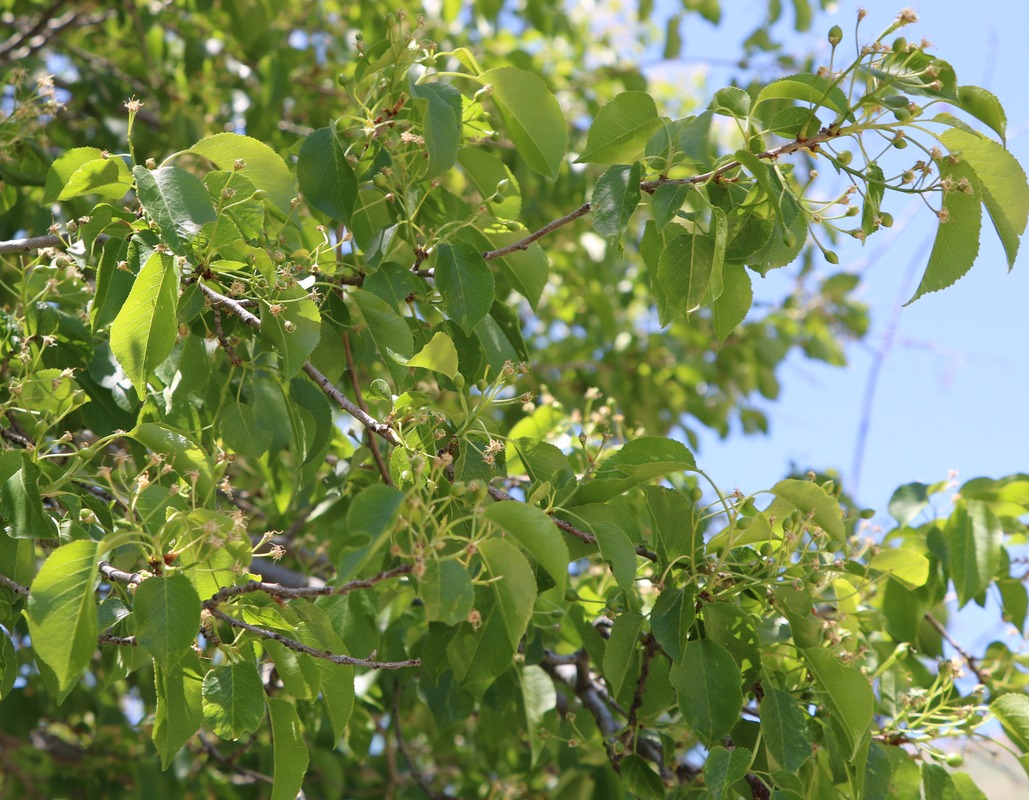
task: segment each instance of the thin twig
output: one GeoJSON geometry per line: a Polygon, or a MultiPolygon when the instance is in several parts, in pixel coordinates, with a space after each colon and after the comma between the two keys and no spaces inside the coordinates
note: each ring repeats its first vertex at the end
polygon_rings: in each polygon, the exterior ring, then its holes
{"type": "Polygon", "coordinates": [[[126,584],[140,584],[147,578],[139,573],[129,573],[116,568],[106,561],[100,561],[98,565],[98,569],[108,581],[126,584]]]}
{"type": "Polygon", "coordinates": [[[107,644],[134,647],[138,646],[138,642],[135,636],[122,637],[109,634],[100,634],[98,637],[98,644],[102,645],[107,644]]]}
{"type": "Polygon", "coordinates": [[[516,242],[501,248],[483,253],[483,258],[488,261],[502,257],[518,251],[524,251],[533,243],[544,236],[585,215],[591,210],[591,203],[585,203],[581,207],[558,219],[552,221],[528,236],[516,242]]]}
{"type": "Polygon", "coordinates": [[[979,661],[960,645],[951,635],[944,624],[939,621],[935,616],[927,612],[924,617],[940,634],[961,657],[967,664],[977,679],[979,683],[985,686],[989,684],[990,680],[990,675],[979,666],[979,661]]]}
{"type": "Polygon", "coordinates": [[[228,340],[223,329],[221,311],[217,305],[212,308],[216,335],[219,343],[225,352],[229,355],[231,363],[235,366],[241,366],[243,362],[238,355],[232,345],[228,340]]]}
{"type": "Polygon", "coordinates": [[[205,751],[217,761],[228,768],[244,776],[270,784],[274,783],[272,778],[264,774],[236,764],[234,759],[226,756],[219,751],[206,737],[202,731],[198,733],[198,737],[205,751]]]}
{"type": "Polygon", "coordinates": [[[403,565],[392,569],[383,571],[369,578],[353,580],[338,587],[327,586],[319,587],[289,587],[274,583],[251,581],[241,585],[224,587],[204,603],[205,608],[212,609],[229,599],[253,592],[263,592],[273,597],[288,599],[306,598],[322,596],[345,595],[359,589],[366,589],[388,579],[411,573],[413,569],[411,565],[403,565]]]}
{"type": "MultiPolygon", "coordinates": [[[[358,405],[364,413],[368,413],[368,408],[361,390],[348,333],[344,330],[342,337],[347,365],[347,369],[358,405]]],[[[369,431],[367,435],[367,440],[378,470],[385,484],[389,486],[395,485],[391,475],[384,461],[378,445],[377,438],[369,431]]]]}
{"type": "Polygon", "coordinates": [[[28,598],[30,591],[29,587],[21,584],[9,577],[1,573],[0,574],[0,584],[6,587],[16,594],[28,598]]]}
{"type": "Polygon", "coordinates": [[[216,608],[207,608],[210,614],[234,627],[241,628],[261,637],[277,641],[289,649],[338,664],[363,667],[371,669],[398,669],[421,666],[422,661],[417,658],[393,662],[357,658],[310,647],[300,642],[273,631],[253,625],[229,616],[216,608]]]}

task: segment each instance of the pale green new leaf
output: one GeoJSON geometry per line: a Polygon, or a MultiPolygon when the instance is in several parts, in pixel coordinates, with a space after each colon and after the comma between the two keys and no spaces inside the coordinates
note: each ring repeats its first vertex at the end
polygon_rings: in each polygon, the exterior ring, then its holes
{"type": "Polygon", "coordinates": [[[991,139],[952,127],[940,137],[942,142],[951,152],[960,152],[960,158],[974,169],[982,190],[981,199],[987,210],[1005,250],[1009,268],[1013,268],[1018,251],[1020,236],[1025,232],[1029,213],[1029,187],[1025,171],[1009,151],[991,139]]]}
{"type": "Polygon", "coordinates": [[[1000,695],[990,703],[990,710],[1000,722],[1011,739],[1023,753],[1029,752],[1029,696],[1019,691],[1000,695]]]}
{"type": "Polygon", "coordinates": [[[943,213],[927,266],[920,283],[907,305],[913,302],[925,294],[946,288],[965,275],[973,264],[978,254],[982,215],[982,194],[979,181],[970,163],[963,161],[953,164],[944,159],[940,166],[940,177],[954,183],[954,187],[943,194],[943,213]],[[966,179],[970,192],[963,191],[956,186],[962,179],[966,179]]]}
{"type": "Polygon", "coordinates": [[[564,118],[557,100],[540,77],[515,67],[504,67],[487,71],[480,76],[481,81],[492,88],[492,99],[498,109],[519,156],[535,171],[552,178],[556,177],[567,147],[567,132],[564,118]]]}
{"type": "Polygon", "coordinates": [[[495,284],[492,272],[480,252],[467,243],[445,244],[437,245],[433,255],[436,286],[441,295],[444,310],[468,335],[488,313],[493,302],[495,284]]]}
{"type": "Polygon", "coordinates": [[[110,338],[111,349],[135,388],[140,401],[145,398],[147,381],[155,369],[171,352],[178,335],[176,312],[178,296],[178,277],[173,255],[155,252],[148,259],[137,276],[127,299],[112,324],[110,338]]]}
{"type": "Polygon", "coordinates": [[[14,451],[7,457],[13,461],[20,462],[20,466],[0,485],[0,508],[5,526],[3,531],[10,537],[16,539],[30,539],[51,538],[57,534],[53,520],[44,510],[39,483],[43,478],[41,470],[28,453],[14,451]]]}
{"type": "Polygon", "coordinates": [[[851,746],[851,756],[856,755],[871,726],[875,699],[869,679],[860,671],[839,661],[830,650],[822,648],[810,648],[802,650],[817,686],[822,692],[829,710],[835,715],[851,746]]]}
{"type": "Polygon", "coordinates": [[[294,800],[300,791],[309,761],[308,749],[303,737],[303,730],[294,704],[284,699],[265,697],[271,723],[274,767],[271,800],[294,800]]]}
{"type": "Polygon", "coordinates": [[[152,171],[137,165],[132,170],[136,180],[138,200],[158,225],[164,241],[173,253],[183,256],[188,255],[190,241],[199,233],[203,226],[216,220],[217,216],[211,197],[201,180],[194,175],[181,168],[173,166],[162,167],[152,171]]]}
{"type": "Polygon", "coordinates": [[[540,666],[526,664],[521,671],[522,700],[525,713],[526,729],[534,764],[544,747],[543,739],[539,734],[539,729],[543,723],[545,714],[556,707],[557,696],[553,681],[540,666]]]}
{"type": "Polygon", "coordinates": [[[203,679],[202,694],[204,722],[220,737],[229,740],[235,740],[255,731],[262,721],[264,710],[264,688],[254,663],[250,661],[241,661],[234,664],[228,664],[211,669],[203,679]]]}
{"type": "Polygon", "coordinates": [[[85,195],[93,194],[106,199],[119,200],[132,188],[134,177],[121,157],[102,157],[85,163],[73,173],[58,196],[57,200],[66,200],[85,195]]]}
{"type": "Polygon", "coordinates": [[[77,540],[61,546],[51,553],[32,582],[28,604],[28,627],[35,656],[52,670],[60,693],[65,694],[76,683],[96,651],[98,628],[95,592],[97,581],[98,544],[87,540],[77,540]]]}
{"type": "Polygon", "coordinates": [[[777,496],[787,501],[806,515],[810,513],[812,521],[837,541],[845,541],[846,531],[839,502],[813,481],[793,479],[785,479],[773,486],[771,491],[777,496]]]}
{"type": "Polygon", "coordinates": [[[518,502],[497,502],[490,506],[483,516],[508,532],[550,575],[556,583],[559,594],[563,594],[567,578],[569,558],[567,545],[550,517],[538,508],[518,502]]]}
{"type": "Polygon", "coordinates": [[[671,679],[677,693],[680,708],[686,721],[699,738],[709,745],[719,741],[732,730],[739,720],[743,699],[741,684],[742,677],[738,665],[726,647],[707,638],[688,643],[681,663],[673,665],[671,679]]]}
{"type": "Polygon", "coordinates": [[[102,157],[102,150],[92,147],[71,148],[54,160],[49,169],[46,177],[42,203],[48,205],[56,201],[67,183],[79,168],[88,163],[102,157]]]}
{"type": "Polygon", "coordinates": [[[694,469],[696,465],[693,455],[687,447],[680,442],[662,437],[641,437],[628,442],[604,461],[594,474],[593,479],[581,485],[574,496],[575,504],[604,502],[643,482],[674,473],[694,469]]]}
{"type": "Polygon", "coordinates": [[[929,560],[922,554],[906,548],[885,548],[876,553],[869,562],[870,567],[886,573],[905,584],[909,588],[913,589],[925,584],[929,575],[929,560]]]}
{"type": "Polygon", "coordinates": [[[767,100],[775,98],[811,103],[829,108],[841,115],[848,114],[849,105],[846,95],[841,88],[825,78],[812,74],[802,73],[789,76],[773,82],[762,88],[758,95],[755,106],[767,100]]]}
{"type": "Polygon", "coordinates": [[[642,153],[652,134],[663,124],[652,97],[641,91],[630,91],[619,94],[599,111],[588,132],[585,150],[576,161],[606,164],[624,164],[636,160],[642,153]]]}
{"type": "Polygon", "coordinates": [[[451,338],[441,332],[436,332],[428,343],[417,353],[408,360],[391,353],[390,354],[393,359],[408,367],[419,367],[443,374],[453,379],[458,373],[458,353],[451,338]]]}
{"type": "Polygon", "coordinates": [[[166,577],[153,577],[142,583],[137,589],[134,597],[133,610],[137,625],[136,634],[139,643],[150,651],[158,665],[167,670],[173,667],[192,651],[191,646],[195,643],[200,623],[201,600],[189,579],[180,572],[166,577]]]}
{"type": "Polygon", "coordinates": [[[205,157],[221,169],[230,170],[240,160],[244,165],[237,172],[248,179],[256,188],[267,192],[268,199],[283,212],[290,211],[290,203],[296,193],[293,178],[284,160],[267,144],[251,137],[231,132],[223,132],[208,137],[195,144],[190,150],[205,157]]]}

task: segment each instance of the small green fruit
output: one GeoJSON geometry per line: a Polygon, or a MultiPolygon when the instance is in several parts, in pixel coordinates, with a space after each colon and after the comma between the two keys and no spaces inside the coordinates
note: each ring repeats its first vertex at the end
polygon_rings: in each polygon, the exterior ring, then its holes
{"type": "Polygon", "coordinates": [[[797,242],[796,234],[792,231],[788,229],[784,231],[782,239],[783,243],[787,248],[791,248],[795,246],[797,242]]]}
{"type": "Polygon", "coordinates": [[[826,261],[831,264],[835,265],[839,263],[839,259],[837,254],[831,250],[824,250],[823,255],[826,261]]]}
{"type": "Polygon", "coordinates": [[[838,25],[834,25],[830,30],[828,36],[828,40],[831,46],[835,47],[842,41],[843,35],[842,28],[838,25]]]}
{"type": "Polygon", "coordinates": [[[900,138],[893,141],[892,144],[895,149],[902,150],[908,148],[908,142],[905,138],[900,138]]]}
{"type": "Polygon", "coordinates": [[[893,215],[887,212],[881,212],[880,215],[881,223],[883,227],[890,228],[894,225],[894,220],[893,215]]]}
{"type": "Polygon", "coordinates": [[[690,497],[691,501],[695,503],[700,502],[703,496],[702,490],[698,487],[693,487],[690,491],[690,497]]]}
{"type": "Polygon", "coordinates": [[[841,165],[845,166],[849,165],[852,161],[853,157],[853,153],[848,150],[844,150],[837,155],[837,160],[841,165]]]}
{"type": "Polygon", "coordinates": [[[965,761],[964,757],[959,753],[952,752],[947,754],[945,761],[946,764],[951,767],[959,767],[963,765],[965,761]]]}

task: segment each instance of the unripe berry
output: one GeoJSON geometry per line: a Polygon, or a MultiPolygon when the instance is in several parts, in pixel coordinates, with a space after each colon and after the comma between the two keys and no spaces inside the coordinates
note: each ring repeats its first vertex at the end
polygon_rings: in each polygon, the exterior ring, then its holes
{"type": "Polygon", "coordinates": [[[690,497],[691,501],[695,503],[699,502],[702,498],[703,494],[702,490],[698,487],[695,487],[690,490],[690,497]]]}
{"type": "Polygon", "coordinates": [[[835,47],[842,41],[843,35],[842,28],[838,25],[834,25],[830,30],[828,36],[828,40],[831,46],[835,47]]]}
{"type": "Polygon", "coordinates": [[[787,248],[791,248],[795,246],[797,241],[796,233],[788,229],[784,231],[782,239],[783,243],[787,248]]]}
{"type": "Polygon", "coordinates": [[[945,759],[946,764],[951,767],[959,767],[963,765],[965,760],[963,756],[959,753],[952,753],[948,753],[945,759]]]}
{"type": "Polygon", "coordinates": [[[881,223],[883,227],[890,228],[894,225],[894,219],[891,213],[885,212],[881,212],[880,215],[881,223]]]}
{"type": "Polygon", "coordinates": [[[837,254],[831,250],[824,250],[823,255],[826,261],[831,264],[835,265],[839,263],[839,259],[837,254]]]}
{"type": "Polygon", "coordinates": [[[893,147],[899,150],[906,149],[908,145],[907,139],[901,138],[893,141],[892,143],[893,147]]]}
{"type": "Polygon", "coordinates": [[[844,150],[837,155],[837,160],[841,165],[846,166],[850,164],[853,158],[853,153],[848,150],[844,150]]]}

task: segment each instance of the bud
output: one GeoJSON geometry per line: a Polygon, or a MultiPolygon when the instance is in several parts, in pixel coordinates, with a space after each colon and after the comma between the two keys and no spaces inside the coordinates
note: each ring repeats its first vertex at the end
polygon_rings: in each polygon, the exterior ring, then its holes
{"type": "Polygon", "coordinates": [[[828,36],[828,40],[831,46],[835,48],[842,41],[843,35],[842,28],[838,25],[834,25],[830,30],[828,36]]]}
{"type": "Polygon", "coordinates": [[[245,159],[236,159],[233,164],[233,170],[241,170],[245,168],[246,164],[245,159]]]}
{"type": "Polygon", "coordinates": [[[460,373],[458,373],[454,376],[453,381],[458,390],[462,390],[465,385],[465,377],[460,373]]]}

